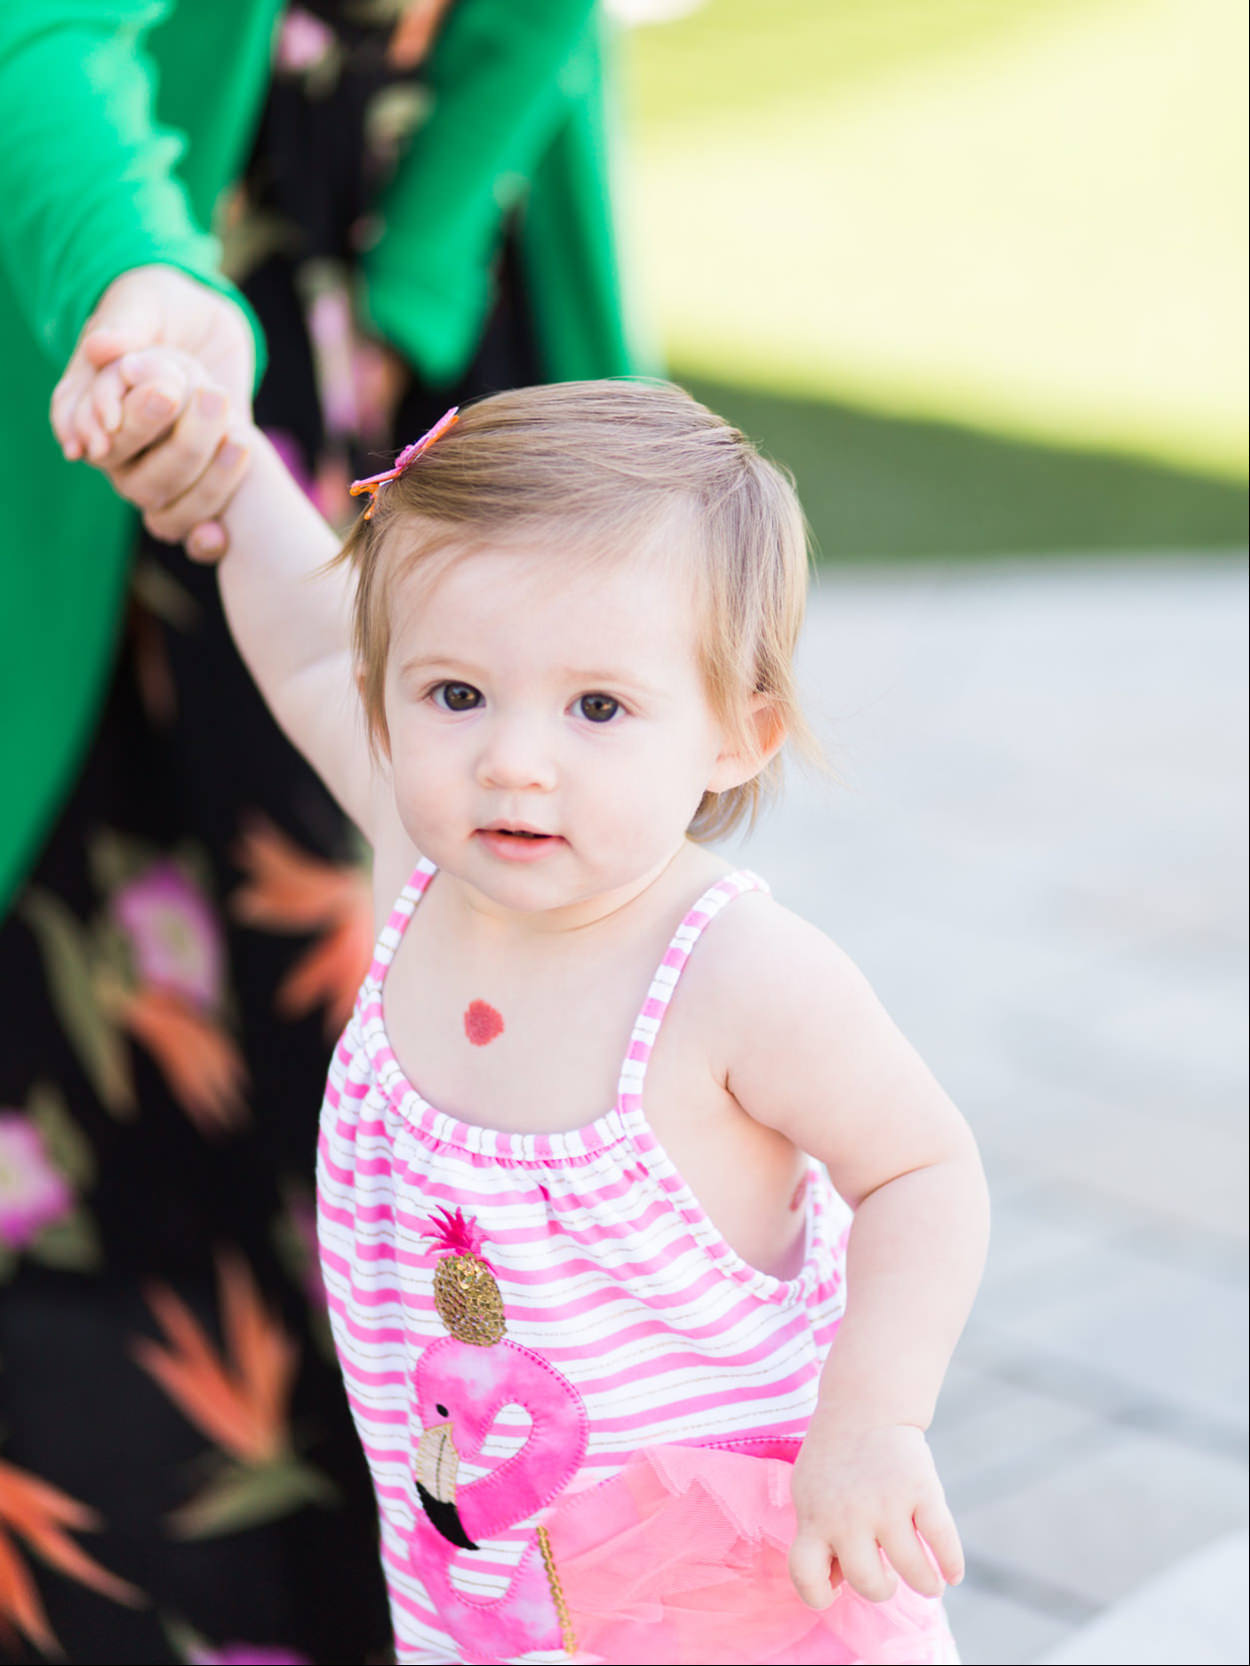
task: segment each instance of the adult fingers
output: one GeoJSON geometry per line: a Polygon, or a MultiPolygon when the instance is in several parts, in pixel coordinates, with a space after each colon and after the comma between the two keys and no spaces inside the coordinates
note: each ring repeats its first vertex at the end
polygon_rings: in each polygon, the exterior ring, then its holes
{"type": "Polygon", "coordinates": [[[927,1596],[939,1596],[944,1584],[937,1570],[928,1557],[910,1521],[881,1535],[881,1546],[894,1570],[915,1592],[927,1596]]]}
{"type": "MultiPolygon", "coordinates": [[[[148,513],[162,510],[191,488],[210,463],[226,432],[229,410],[225,394],[219,389],[208,387],[196,389],[167,435],[125,466],[110,470],[110,479],[121,495],[148,513]]],[[[133,392],[124,404],[137,397],[145,409],[153,393],[146,389],[133,392]]]]}
{"type": "Polygon", "coordinates": [[[117,327],[89,324],[80,344],[81,353],[91,366],[97,370],[126,355],[139,353],[153,344],[154,338],[150,329],[140,331],[132,327],[117,327]]]}
{"type": "Polygon", "coordinates": [[[947,1583],[953,1585],[960,1583],[964,1577],[965,1561],[959,1534],[944,1498],[924,1503],[915,1513],[915,1526],[947,1583]]]}
{"type": "Polygon", "coordinates": [[[820,1537],[799,1532],[792,1543],[789,1554],[789,1572],[797,1593],[808,1606],[819,1611],[827,1608],[833,1599],[834,1585],[831,1579],[831,1553],[829,1545],[820,1537]]]}
{"type": "Polygon", "coordinates": [[[228,437],[219,446],[205,469],[188,491],[161,509],[144,514],[145,525],[154,536],[166,542],[188,541],[188,553],[198,560],[213,561],[224,555],[227,545],[225,533],[215,519],[226,507],[246,472],[249,460],[248,448],[240,440],[228,437]]]}
{"type": "Polygon", "coordinates": [[[222,558],[228,549],[229,541],[224,527],[215,520],[209,520],[194,527],[185,539],[185,552],[192,560],[205,564],[211,564],[222,558]]]}

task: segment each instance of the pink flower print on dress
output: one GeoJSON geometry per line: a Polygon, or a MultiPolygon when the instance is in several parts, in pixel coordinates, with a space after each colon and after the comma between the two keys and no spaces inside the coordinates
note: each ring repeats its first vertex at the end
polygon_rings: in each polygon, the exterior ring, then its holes
{"type": "Polygon", "coordinates": [[[308,328],[313,348],[324,421],[331,436],[341,437],[354,434],[359,426],[353,359],[354,333],[350,297],[345,285],[333,284],[322,288],[313,297],[308,308],[308,328]]]}
{"type": "Polygon", "coordinates": [[[307,71],[325,59],[335,44],[335,35],[328,25],[299,6],[291,6],[286,11],[279,31],[274,62],[279,70],[295,74],[307,71]]]}
{"type": "Polygon", "coordinates": [[[0,1243],[12,1249],[23,1249],[43,1228],[64,1218],[74,1207],[74,1196],[63,1175],[50,1163],[40,1131],[20,1112],[0,1110],[0,1243]]]}
{"type": "Polygon", "coordinates": [[[292,478],[308,498],[318,507],[314,482],[308,470],[300,443],[289,430],[266,427],[263,432],[292,478]]]}
{"type": "Polygon", "coordinates": [[[140,983],[178,995],[200,1010],[216,1010],[221,1000],[224,983],[224,951],[219,925],[206,900],[178,866],[171,862],[159,862],[121,888],[113,899],[113,914],[128,936],[135,958],[136,970],[140,983]]]}

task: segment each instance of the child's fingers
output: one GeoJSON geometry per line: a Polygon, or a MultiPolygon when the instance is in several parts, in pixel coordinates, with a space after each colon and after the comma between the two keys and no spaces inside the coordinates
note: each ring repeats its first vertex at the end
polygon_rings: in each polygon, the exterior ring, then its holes
{"type": "Polygon", "coordinates": [[[895,1572],[883,1558],[876,1539],[870,1536],[862,1536],[838,1545],[838,1555],[844,1577],[849,1585],[869,1601],[880,1602],[890,1597],[897,1588],[898,1581],[895,1572]]]}
{"type": "Polygon", "coordinates": [[[93,461],[105,455],[109,444],[109,436],[99,423],[94,410],[89,389],[79,401],[70,418],[70,428],[80,457],[93,461]]]}
{"type": "Polygon", "coordinates": [[[135,387],[147,382],[168,384],[175,380],[184,388],[184,399],[194,388],[209,384],[210,377],[197,360],[184,353],[173,353],[169,348],[149,347],[124,354],[117,362],[117,367],[128,387],[135,387]]]}
{"type": "Polygon", "coordinates": [[[952,1516],[943,1499],[939,1498],[921,1506],[915,1513],[916,1530],[927,1545],[944,1579],[951,1585],[959,1584],[964,1577],[965,1563],[960,1538],[952,1516]]]}
{"type": "Polygon", "coordinates": [[[90,462],[99,463],[107,457],[114,436],[122,426],[122,402],[128,387],[115,363],[98,373],[89,395],[88,400],[97,430],[97,435],[87,441],[87,457],[90,462]]]}
{"type": "Polygon", "coordinates": [[[820,1537],[800,1532],[796,1535],[789,1552],[789,1572],[797,1593],[808,1606],[817,1610],[824,1610],[833,1601],[834,1585],[831,1576],[832,1553],[828,1544],[820,1537]]]}
{"type": "Polygon", "coordinates": [[[224,555],[227,545],[224,529],[216,524],[215,517],[225,509],[247,470],[250,452],[240,440],[228,437],[220,446],[209,464],[187,493],[160,509],[145,515],[145,523],[152,535],[166,542],[188,541],[188,552],[194,559],[210,562],[224,555]]]}
{"type": "MultiPolygon", "coordinates": [[[[226,432],[229,410],[228,399],[222,390],[207,387],[195,390],[169,434],[144,452],[132,463],[114,473],[114,483],[123,496],[147,512],[161,511],[190,490],[210,464],[226,432]]],[[[150,389],[137,389],[127,397],[126,406],[134,399],[145,401],[150,398],[150,389]]]]}
{"type": "Polygon", "coordinates": [[[83,337],[66,370],[54,389],[50,405],[50,421],[55,436],[68,460],[77,460],[88,454],[88,449],[93,440],[98,444],[102,429],[89,409],[89,401],[100,369],[117,361],[121,356],[139,345],[137,338],[117,330],[92,329],[83,337]]]}
{"type": "Polygon", "coordinates": [[[83,455],[81,443],[73,426],[73,417],[79,403],[90,386],[90,377],[70,370],[57,384],[53,391],[49,412],[50,422],[55,436],[68,461],[76,461],[83,455]]]}
{"type": "Polygon", "coordinates": [[[163,384],[148,386],[125,394],[121,401],[121,424],[109,437],[108,451],[98,460],[98,465],[111,473],[130,463],[169,433],[185,404],[185,391],[176,378],[163,384]]]}
{"type": "Polygon", "coordinates": [[[943,1588],[942,1578],[927,1555],[910,1521],[882,1534],[880,1543],[890,1563],[899,1576],[916,1592],[925,1596],[939,1596],[943,1588]]]}
{"type": "Polygon", "coordinates": [[[108,451],[102,455],[91,454],[91,460],[108,470],[116,469],[164,437],[188,403],[195,389],[207,383],[207,376],[197,364],[185,355],[173,355],[166,349],[149,349],[125,354],[96,375],[93,391],[97,385],[107,406],[103,417],[97,416],[101,427],[107,427],[111,437],[108,451]],[[121,419],[109,427],[107,420],[115,392],[121,419]]]}

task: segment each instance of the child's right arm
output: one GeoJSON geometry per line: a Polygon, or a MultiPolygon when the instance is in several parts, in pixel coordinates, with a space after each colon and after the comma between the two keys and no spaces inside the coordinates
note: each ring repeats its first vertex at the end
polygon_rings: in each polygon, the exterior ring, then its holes
{"type": "Polygon", "coordinates": [[[352,573],[344,567],[325,568],[338,551],[340,541],[306,497],[264,436],[253,428],[243,441],[251,459],[247,472],[221,519],[230,543],[219,565],[219,583],[227,619],[242,656],[277,721],[371,842],[375,836],[376,770],[354,672],[351,641],[352,573]]]}
{"type": "Polygon", "coordinates": [[[230,543],[218,566],[221,595],[232,634],[261,692],[284,731],[309,760],[352,819],[372,841],[375,821],[375,769],[353,670],[351,643],[352,573],[341,567],[325,570],[340,544],[260,431],[231,420],[221,391],[208,386],[196,361],[169,349],[155,348],[127,356],[100,374],[115,381],[118,403],[142,400],[154,387],[166,394],[174,415],[176,443],[160,447],[156,462],[141,459],[111,474],[118,491],[146,508],[145,522],[156,537],[180,540],[201,516],[196,507],[196,478],[214,451],[213,476],[240,480],[226,509],[219,517],[230,543]]]}

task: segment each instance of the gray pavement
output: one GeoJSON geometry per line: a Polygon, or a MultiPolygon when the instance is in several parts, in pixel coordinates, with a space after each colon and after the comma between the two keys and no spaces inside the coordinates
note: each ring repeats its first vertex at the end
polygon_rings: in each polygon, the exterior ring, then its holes
{"type": "Polygon", "coordinates": [[[744,852],[780,895],[844,944],[969,1117],[982,1143],[995,1199],[995,1237],[984,1290],[953,1367],[932,1438],[968,1552],[969,1576],[949,1604],[965,1662],[1244,1661],[1245,1582],[1230,1575],[1229,1536],[1246,1523],[1246,582],[1234,559],[1144,557],[826,573],[814,599],[804,659],[804,683],[839,780],[796,778],[744,852]]]}

